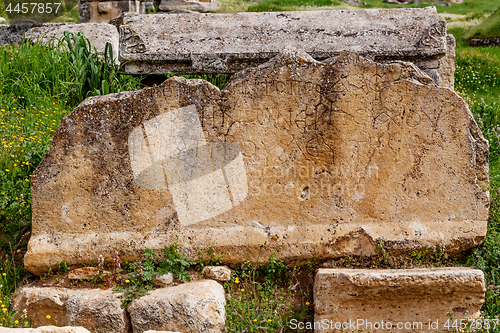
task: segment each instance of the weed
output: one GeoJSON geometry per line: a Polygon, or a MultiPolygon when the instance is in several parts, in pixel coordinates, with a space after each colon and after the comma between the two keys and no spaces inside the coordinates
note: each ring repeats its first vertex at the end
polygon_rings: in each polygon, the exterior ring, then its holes
{"type": "Polygon", "coordinates": [[[152,281],[158,275],[162,275],[172,271],[174,276],[183,281],[190,281],[189,268],[196,263],[192,260],[185,257],[177,242],[176,242],[164,248],[165,258],[157,267],[153,250],[145,248],[143,261],[127,264],[127,268],[131,272],[123,283],[114,287],[114,292],[123,293],[123,295],[119,296],[122,300],[122,307],[125,308],[134,300],[147,294],[148,291],[153,289],[152,281]]]}
{"type": "Polygon", "coordinates": [[[135,300],[147,295],[148,291],[152,290],[152,285],[145,285],[138,281],[134,280],[126,280],[130,282],[124,284],[116,286],[113,290],[114,293],[123,293],[119,296],[122,300],[121,308],[126,308],[135,300]]]}
{"type": "Polygon", "coordinates": [[[424,250],[418,251],[413,251],[410,256],[413,260],[422,262],[427,263],[432,266],[434,265],[441,266],[444,264],[449,257],[448,253],[445,252],[445,248],[444,244],[442,244],[436,248],[430,248],[426,247],[424,250]]]}
{"type": "Polygon", "coordinates": [[[172,271],[173,276],[183,281],[190,281],[189,268],[195,264],[195,262],[189,258],[185,258],[183,252],[179,249],[177,241],[168,247],[165,247],[164,252],[165,258],[160,264],[158,270],[159,274],[165,274],[172,271]]]}
{"type": "MultiPolygon", "coordinates": [[[[224,284],[229,299],[226,306],[226,325],[229,332],[287,332],[290,320],[305,321],[312,318],[311,291],[306,285],[299,288],[300,283],[297,277],[304,270],[300,268],[290,269],[285,266],[281,260],[277,260],[273,253],[265,265],[253,265],[249,262],[246,262],[233,272],[232,280],[224,284]],[[283,276],[289,277],[284,279],[283,276]]],[[[310,275],[315,273],[311,270],[310,275]]]]}
{"type": "Polygon", "coordinates": [[[212,244],[208,249],[207,251],[208,259],[205,259],[205,253],[204,255],[202,251],[199,252],[198,259],[196,262],[198,268],[200,272],[203,272],[204,267],[209,266],[218,266],[222,264],[222,260],[223,260],[222,256],[216,256],[216,252],[214,247],[212,244]]]}
{"type": "Polygon", "coordinates": [[[69,272],[70,270],[70,269],[67,264],[66,260],[65,259],[60,262],[57,262],[56,264],[58,268],[58,272],[63,274],[69,272]]]}

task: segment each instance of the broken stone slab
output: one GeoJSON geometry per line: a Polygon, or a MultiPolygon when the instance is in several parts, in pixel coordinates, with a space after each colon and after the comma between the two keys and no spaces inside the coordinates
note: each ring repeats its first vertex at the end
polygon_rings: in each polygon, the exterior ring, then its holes
{"type": "Polygon", "coordinates": [[[446,21],[439,21],[435,6],[426,8],[346,10],[217,14],[172,14],[142,15],[128,13],[124,14],[122,23],[119,27],[120,39],[120,61],[125,62],[125,72],[134,74],[153,73],[231,73],[264,63],[288,47],[301,49],[317,60],[323,60],[339,54],[342,50],[353,50],[363,56],[377,61],[398,60],[412,61],[437,60],[446,54],[446,21]]]}
{"type": "Polygon", "coordinates": [[[46,326],[35,328],[8,328],[0,327],[0,333],[91,333],[83,327],[66,327],[46,326]]]}
{"type": "Polygon", "coordinates": [[[225,281],[230,281],[231,277],[231,269],[230,269],[226,266],[205,266],[203,270],[203,276],[207,278],[222,282],[225,281]]]}
{"type": "Polygon", "coordinates": [[[455,62],[455,49],[456,45],[454,35],[448,34],[446,38],[447,42],[447,49],[446,56],[439,60],[440,64],[436,70],[440,78],[440,86],[449,88],[454,90],[454,84],[455,62]]]}
{"type": "Polygon", "coordinates": [[[411,63],[376,63],[345,51],[338,57],[320,63],[302,51],[285,50],[281,55],[260,66],[237,73],[223,91],[203,80],[191,80],[175,77],[156,87],[86,99],[62,121],[54,136],[51,147],[32,176],[33,231],[24,260],[26,269],[39,275],[65,259],[70,267],[100,257],[113,257],[114,251],[126,248],[130,261],[140,261],[145,248],[153,249],[161,257],[164,247],[177,242],[186,255],[194,259],[211,245],[225,263],[264,262],[272,251],[288,262],[316,258],[323,260],[353,255],[375,255],[378,240],[383,240],[387,250],[404,253],[442,245],[449,254],[456,254],[480,244],[486,236],[489,204],[488,145],[463,99],[449,89],[435,86],[430,78],[411,63]]]}
{"type": "Polygon", "coordinates": [[[26,34],[26,37],[32,41],[40,40],[46,42],[54,37],[60,39],[63,37],[65,31],[76,33],[81,32],[89,39],[91,46],[95,48],[100,55],[104,58],[106,43],[110,43],[112,45],[113,55],[113,59],[118,60],[119,41],[117,28],[113,25],[106,23],[84,23],[80,24],[70,23],[54,23],[52,24],[45,24],[41,26],[30,29],[26,34]]]}
{"type": "Polygon", "coordinates": [[[32,22],[28,23],[24,23],[4,25],[0,25],[0,45],[11,44],[17,44],[23,42],[23,37],[26,32],[34,27],[42,26],[44,23],[37,23],[32,22]]]}
{"type": "Polygon", "coordinates": [[[313,292],[315,312],[314,321],[318,325],[314,327],[314,332],[328,332],[340,330],[356,332],[385,332],[389,331],[406,332],[441,332],[448,331],[445,325],[448,320],[448,329],[452,326],[454,320],[479,318],[481,308],[485,299],[484,273],[480,270],[460,267],[448,268],[388,270],[352,269],[319,269],[316,275],[313,292]]]}
{"type": "Polygon", "coordinates": [[[492,37],[494,38],[475,39],[468,39],[467,41],[468,45],[473,46],[500,46],[500,37],[492,37]]]}
{"type": "Polygon", "coordinates": [[[148,330],[155,330],[174,331],[196,333],[220,333],[225,332],[225,293],[223,287],[218,283],[212,280],[200,280],[200,281],[188,283],[173,287],[158,289],[149,292],[149,294],[133,302],[128,308],[134,333],[141,333],[148,330]]]}
{"type": "Polygon", "coordinates": [[[81,0],[78,5],[79,9],[79,23],[102,23],[107,22],[117,17],[126,12],[132,12],[142,14],[146,14],[147,9],[154,10],[154,0],[138,0],[134,1],[124,0],[114,0],[110,1],[96,0],[81,0]]]}
{"type": "Polygon", "coordinates": [[[184,11],[184,10],[188,11],[205,13],[208,12],[215,12],[220,9],[217,4],[215,0],[202,1],[176,0],[161,0],[159,7],[159,11],[165,12],[184,11]]]}
{"type": "Polygon", "coordinates": [[[126,310],[121,308],[121,301],[112,290],[86,289],[49,288],[29,287],[25,287],[18,290],[13,297],[12,302],[12,308],[20,313],[26,310],[29,319],[34,326],[49,325],[68,326],[66,325],[78,326],[82,326],[94,333],[129,333],[129,321],[126,314],[126,310]],[[46,317],[50,314],[50,318],[46,317]]]}

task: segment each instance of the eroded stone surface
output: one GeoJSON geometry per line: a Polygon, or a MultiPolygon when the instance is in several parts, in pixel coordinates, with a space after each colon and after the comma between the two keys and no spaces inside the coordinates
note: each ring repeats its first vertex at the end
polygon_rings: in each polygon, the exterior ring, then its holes
{"type": "Polygon", "coordinates": [[[189,283],[173,287],[158,289],[149,292],[149,294],[133,302],[128,308],[134,333],[140,333],[152,329],[156,330],[177,331],[185,333],[216,333],[225,332],[225,293],[223,287],[217,282],[210,280],[203,280],[189,283]]]}
{"type": "Polygon", "coordinates": [[[440,85],[454,90],[454,84],[455,62],[455,47],[456,45],[454,36],[448,33],[447,38],[447,49],[446,56],[440,59],[440,65],[437,71],[440,77],[440,85]]]}
{"type": "Polygon", "coordinates": [[[231,278],[231,270],[226,266],[205,266],[203,270],[203,275],[207,278],[213,279],[219,281],[229,281],[231,278]]]}
{"type": "Polygon", "coordinates": [[[97,52],[102,56],[104,56],[106,43],[110,43],[112,45],[113,53],[113,58],[117,60],[118,56],[119,43],[118,32],[115,26],[107,23],[83,23],[79,24],[69,23],[55,23],[53,24],[45,24],[41,26],[30,29],[26,34],[26,38],[33,40],[41,40],[45,42],[54,37],[61,39],[63,36],[65,31],[76,33],[82,32],[89,40],[92,46],[96,48],[97,52]]]}
{"type": "Polygon", "coordinates": [[[344,325],[344,331],[383,332],[391,331],[404,332],[440,332],[449,331],[443,326],[450,317],[448,313],[456,314],[452,320],[466,318],[478,318],[485,294],[484,275],[483,271],[466,268],[437,268],[432,269],[392,270],[319,269],[315,279],[314,294],[315,322],[323,323],[322,327],[315,328],[314,332],[328,332],[339,330],[339,325],[344,325]],[[388,325],[393,326],[390,331],[388,325]]]}
{"type": "Polygon", "coordinates": [[[287,47],[293,47],[304,51],[317,60],[323,60],[338,54],[345,49],[355,51],[366,57],[377,60],[391,60],[428,61],[441,58],[446,52],[446,23],[439,20],[435,7],[425,8],[351,10],[353,11],[315,11],[215,14],[165,14],[149,15],[125,14],[120,28],[120,60],[126,62],[125,71],[131,73],[232,73],[267,61],[287,47]]]}
{"type": "Polygon", "coordinates": [[[271,252],[288,261],[302,260],[317,256],[319,260],[351,255],[371,255],[375,253],[377,239],[384,239],[387,248],[403,252],[444,245],[448,253],[456,253],[481,244],[486,233],[489,201],[488,164],[488,146],[464,101],[451,90],[434,86],[431,79],[410,63],[378,64],[348,52],[322,63],[299,51],[288,50],[264,65],[234,75],[229,85],[222,91],[205,81],[173,78],[154,88],[87,99],[63,120],[53,139],[51,149],[32,176],[33,231],[25,258],[26,269],[39,274],[64,259],[72,266],[100,256],[111,257],[115,250],[127,248],[128,260],[140,260],[145,248],[155,249],[160,257],[164,247],[177,241],[189,257],[197,258],[199,252],[212,245],[225,262],[264,261],[271,252]],[[264,242],[268,253],[261,253],[264,242]]]}
{"type": "Polygon", "coordinates": [[[12,300],[12,308],[20,313],[26,309],[29,318],[34,326],[49,325],[65,326],[69,325],[76,326],[82,326],[94,333],[128,333],[129,323],[125,310],[121,308],[121,300],[110,290],[86,289],[46,288],[26,287],[18,290],[12,300]],[[50,318],[46,317],[50,314],[50,318]]]}

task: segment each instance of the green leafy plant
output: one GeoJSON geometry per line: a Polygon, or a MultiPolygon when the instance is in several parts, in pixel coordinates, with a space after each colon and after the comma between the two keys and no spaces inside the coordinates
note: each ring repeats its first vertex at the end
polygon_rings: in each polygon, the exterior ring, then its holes
{"type": "Polygon", "coordinates": [[[152,286],[148,284],[144,284],[139,281],[133,279],[128,282],[121,285],[117,285],[113,290],[114,293],[120,293],[123,295],[117,296],[122,299],[121,307],[126,308],[135,300],[147,295],[148,291],[152,290],[152,286]]]}
{"type": "Polygon", "coordinates": [[[307,271],[307,265],[292,269],[288,268],[272,254],[265,265],[254,265],[247,261],[234,271],[231,281],[224,284],[225,289],[229,297],[226,307],[226,326],[229,332],[287,332],[292,319],[299,321],[312,321],[313,311],[311,304],[311,291],[307,285],[301,286],[298,279],[299,274],[306,272],[312,275],[315,270],[307,271]]]}
{"type": "Polygon", "coordinates": [[[165,274],[171,271],[174,277],[186,282],[190,281],[189,268],[196,264],[193,260],[185,257],[177,242],[176,242],[167,247],[165,247],[164,252],[165,258],[160,264],[158,270],[159,274],[165,274]]]}
{"type": "Polygon", "coordinates": [[[56,265],[58,268],[58,272],[63,274],[69,272],[70,270],[70,269],[67,264],[67,263],[65,259],[60,262],[57,262],[56,265]]]}

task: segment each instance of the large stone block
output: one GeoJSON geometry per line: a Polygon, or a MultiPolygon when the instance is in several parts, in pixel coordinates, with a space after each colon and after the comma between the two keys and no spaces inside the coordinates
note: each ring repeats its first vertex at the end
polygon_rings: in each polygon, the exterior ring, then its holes
{"type": "Polygon", "coordinates": [[[485,295],[484,273],[478,269],[452,268],[398,270],[334,269],[320,269],[316,275],[314,287],[315,332],[331,332],[331,330],[349,332],[443,332],[448,331],[446,324],[450,330],[454,320],[465,318],[479,318],[485,295]]]}
{"type": "Polygon", "coordinates": [[[110,43],[112,45],[113,53],[113,59],[118,59],[118,40],[119,42],[118,32],[115,26],[107,23],[84,23],[80,24],[68,23],[55,23],[51,24],[45,24],[39,27],[35,27],[29,30],[25,37],[33,41],[39,40],[46,42],[54,37],[60,39],[63,37],[65,31],[76,33],[82,32],[89,40],[92,47],[96,49],[99,54],[103,57],[104,55],[106,43],[110,43]]]}
{"type": "Polygon", "coordinates": [[[210,280],[204,280],[185,284],[174,287],[158,289],[152,291],[147,295],[133,302],[128,308],[134,333],[142,333],[149,330],[168,331],[177,331],[185,333],[220,333],[225,332],[225,293],[223,287],[217,282],[210,280]]]}
{"type": "Polygon", "coordinates": [[[65,325],[82,326],[94,333],[129,333],[129,321],[126,314],[126,310],[121,308],[121,300],[111,290],[89,289],[79,289],[26,287],[18,290],[12,300],[12,308],[20,313],[26,312],[32,324],[36,326],[46,325],[67,326],[65,325]]]}
{"type": "Polygon", "coordinates": [[[405,252],[444,245],[447,252],[454,254],[478,245],[486,235],[489,203],[488,146],[466,104],[454,91],[435,86],[431,79],[410,63],[377,64],[350,51],[321,63],[301,51],[287,51],[261,66],[238,73],[223,91],[205,81],[173,77],[157,87],[87,99],[64,119],[54,136],[50,150],[33,174],[32,181],[33,230],[25,260],[26,269],[39,274],[63,260],[74,266],[101,256],[111,258],[115,250],[126,249],[129,260],[140,259],[145,248],[154,249],[160,255],[164,247],[177,241],[192,259],[212,245],[227,263],[264,260],[271,251],[286,261],[335,258],[351,255],[371,255],[375,253],[377,239],[383,239],[388,250],[405,252]],[[267,243],[268,254],[263,254],[262,243],[267,243]]]}
{"type": "Polygon", "coordinates": [[[140,15],[128,13],[124,15],[122,24],[119,28],[120,34],[120,60],[127,63],[124,71],[131,73],[231,73],[268,61],[286,47],[291,47],[303,50],[317,60],[323,60],[338,54],[344,50],[353,50],[365,57],[376,60],[401,60],[427,62],[441,58],[446,52],[446,23],[439,20],[435,7],[427,7],[419,9],[380,9],[341,11],[314,11],[218,14],[172,14],[140,15]]]}

